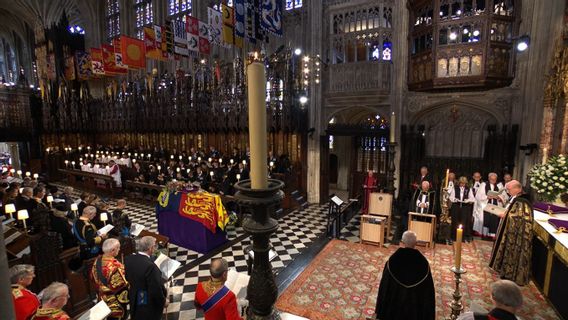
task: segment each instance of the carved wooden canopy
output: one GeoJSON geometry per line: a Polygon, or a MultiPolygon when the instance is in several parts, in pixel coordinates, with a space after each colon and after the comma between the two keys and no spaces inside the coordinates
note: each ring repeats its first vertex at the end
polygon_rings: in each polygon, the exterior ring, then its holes
{"type": "Polygon", "coordinates": [[[508,0],[437,0],[431,1],[415,0],[409,2],[410,16],[410,28],[409,47],[410,51],[408,80],[410,90],[421,91],[430,91],[438,89],[488,88],[503,87],[510,84],[514,76],[514,52],[513,43],[518,31],[520,5],[520,1],[508,0]]]}

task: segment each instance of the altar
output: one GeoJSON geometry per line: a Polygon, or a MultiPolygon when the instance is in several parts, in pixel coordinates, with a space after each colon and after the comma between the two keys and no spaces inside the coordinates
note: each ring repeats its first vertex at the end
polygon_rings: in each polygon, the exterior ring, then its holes
{"type": "Polygon", "coordinates": [[[201,253],[205,254],[213,250],[228,241],[225,228],[229,220],[227,213],[222,203],[219,195],[211,194],[204,192],[181,192],[171,193],[164,191],[159,195],[156,207],[156,213],[158,224],[158,233],[169,237],[171,243],[201,253]]]}
{"type": "Polygon", "coordinates": [[[558,232],[562,225],[568,225],[568,208],[552,206],[542,203],[536,203],[534,206],[534,233],[532,259],[532,271],[533,281],[558,312],[564,319],[568,319],[568,304],[566,304],[566,298],[568,295],[568,263],[568,231],[558,232]],[[551,217],[547,212],[549,210],[555,214],[551,217]],[[551,220],[549,223],[548,219],[554,219],[559,221],[551,220]]]}

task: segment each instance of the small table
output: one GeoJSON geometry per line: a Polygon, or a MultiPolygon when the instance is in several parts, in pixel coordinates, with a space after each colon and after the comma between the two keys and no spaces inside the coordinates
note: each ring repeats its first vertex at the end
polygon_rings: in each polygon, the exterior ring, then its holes
{"type": "Polygon", "coordinates": [[[436,215],[411,212],[409,212],[408,230],[415,232],[417,237],[418,242],[425,243],[429,248],[433,248],[435,244],[434,238],[436,227],[436,215]]]}
{"type": "Polygon", "coordinates": [[[385,224],[387,217],[375,215],[361,215],[360,232],[360,242],[370,244],[377,245],[382,247],[384,243],[384,238],[385,224]]]}

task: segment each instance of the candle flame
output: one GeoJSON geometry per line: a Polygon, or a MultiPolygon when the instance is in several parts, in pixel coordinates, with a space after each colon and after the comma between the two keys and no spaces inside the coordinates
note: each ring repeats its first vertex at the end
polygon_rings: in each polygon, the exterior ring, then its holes
{"type": "Polygon", "coordinates": [[[462,225],[460,224],[458,228],[459,229],[463,229],[462,225]]]}

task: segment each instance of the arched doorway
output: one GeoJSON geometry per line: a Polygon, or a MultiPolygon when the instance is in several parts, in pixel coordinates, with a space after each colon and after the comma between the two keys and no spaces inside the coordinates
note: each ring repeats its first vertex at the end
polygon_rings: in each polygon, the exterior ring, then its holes
{"type": "Polygon", "coordinates": [[[330,186],[335,185],[337,185],[339,164],[338,157],[336,154],[330,154],[329,157],[329,182],[330,186]]]}
{"type": "Polygon", "coordinates": [[[344,112],[336,113],[329,121],[325,138],[322,142],[322,149],[327,163],[322,163],[322,167],[326,168],[327,175],[322,176],[322,199],[327,199],[328,194],[336,194],[344,199],[357,197],[362,194],[362,186],[367,170],[374,170],[381,184],[386,186],[386,180],[388,157],[387,148],[389,128],[387,119],[377,111],[364,108],[348,108],[344,112]],[[334,165],[337,160],[337,169],[334,165]]]}

